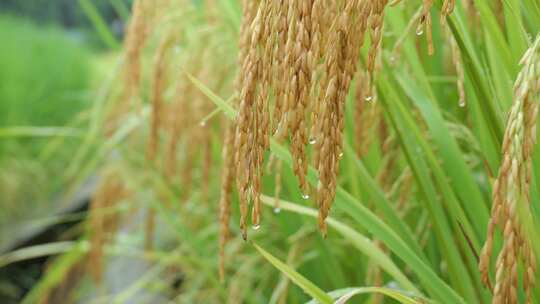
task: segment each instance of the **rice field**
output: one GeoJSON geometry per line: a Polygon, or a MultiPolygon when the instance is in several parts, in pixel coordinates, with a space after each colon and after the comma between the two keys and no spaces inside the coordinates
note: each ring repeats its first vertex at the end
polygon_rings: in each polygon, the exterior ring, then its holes
{"type": "MultiPolygon", "coordinates": [[[[104,76],[90,94],[91,105],[47,138],[47,155],[63,155],[64,165],[54,178],[64,181],[60,201],[69,201],[88,190],[88,209],[57,220],[74,223],[73,238],[22,247],[0,255],[0,267],[39,257],[47,257],[47,264],[38,282],[25,294],[22,303],[491,303],[496,304],[539,303],[540,297],[536,271],[540,248],[540,155],[537,148],[538,106],[540,102],[540,3],[536,0],[389,1],[385,0],[290,1],[278,0],[133,0],[123,38],[104,67],[104,76]],[[65,130],[76,130],[77,145],[70,141],[65,130]]],[[[106,28],[97,26],[106,41],[113,39],[106,28]]],[[[91,1],[80,1],[87,12],[94,12],[91,1]]],[[[91,14],[94,24],[100,24],[100,15],[91,14]]],[[[37,125],[30,133],[44,129],[37,125]]]]}

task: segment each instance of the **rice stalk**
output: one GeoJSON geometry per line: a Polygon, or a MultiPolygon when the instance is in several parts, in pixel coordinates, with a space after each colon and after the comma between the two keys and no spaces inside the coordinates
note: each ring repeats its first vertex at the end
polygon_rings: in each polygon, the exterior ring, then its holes
{"type": "Polygon", "coordinates": [[[355,96],[354,109],[355,125],[354,132],[355,134],[354,138],[358,155],[361,158],[367,154],[374,139],[376,139],[376,132],[374,132],[378,125],[378,121],[380,118],[381,110],[377,102],[377,96],[375,91],[371,92],[370,75],[365,71],[359,71],[356,76],[355,96]]]}
{"type": "Polygon", "coordinates": [[[233,183],[236,170],[234,148],[234,139],[235,125],[233,122],[229,122],[226,130],[222,153],[223,165],[223,171],[221,175],[221,189],[219,205],[219,219],[220,223],[219,246],[219,272],[220,278],[223,282],[225,278],[225,248],[230,235],[230,229],[231,205],[233,190],[233,183]]]}
{"type": "Polygon", "coordinates": [[[417,30],[416,35],[422,35],[425,31],[428,48],[428,55],[434,55],[434,50],[432,34],[432,24],[431,13],[430,11],[433,5],[433,0],[423,0],[423,4],[422,15],[417,30]]]}
{"type": "Polygon", "coordinates": [[[110,242],[116,232],[120,218],[117,213],[103,212],[107,209],[110,209],[127,197],[128,193],[126,188],[119,178],[119,175],[114,171],[107,171],[102,174],[100,183],[90,203],[90,218],[88,227],[90,238],[90,250],[88,254],[88,260],[87,267],[95,283],[99,285],[101,283],[103,275],[103,254],[105,244],[110,242]]]}
{"type": "Polygon", "coordinates": [[[118,122],[131,106],[140,105],[142,102],[139,97],[141,84],[141,54],[146,42],[149,31],[150,23],[148,11],[149,11],[149,1],[145,0],[135,0],[132,6],[132,16],[128,26],[124,42],[125,56],[125,61],[123,71],[123,89],[118,106],[114,109],[109,118],[109,122],[115,129],[118,122]]]}
{"type": "Polygon", "coordinates": [[[165,104],[163,94],[166,88],[167,82],[167,67],[169,63],[168,60],[168,52],[173,41],[172,37],[167,33],[161,40],[155,55],[154,63],[154,67],[152,79],[151,111],[150,124],[150,131],[147,150],[147,159],[153,162],[155,159],[158,151],[159,133],[165,122],[165,117],[163,117],[165,104]]]}
{"type": "Polygon", "coordinates": [[[166,175],[170,183],[177,172],[177,154],[179,142],[184,138],[188,130],[192,103],[190,101],[193,97],[193,87],[189,85],[184,72],[177,76],[178,81],[176,85],[175,92],[172,103],[169,107],[169,137],[166,145],[165,158],[165,165],[166,175]]]}
{"type": "Polygon", "coordinates": [[[454,65],[456,71],[457,77],[456,84],[458,91],[458,105],[461,107],[465,107],[466,103],[465,82],[465,73],[463,67],[463,62],[458,45],[456,41],[453,36],[449,35],[450,48],[452,60],[452,64],[454,65]]]}
{"type": "Polygon", "coordinates": [[[451,59],[457,75],[456,85],[458,92],[458,103],[459,107],[465,107],[466,103],[465,82],[465,74],[463,66],[463,62],[460,51],[459,47],[454,37],[451,33],[446,23],[446,17],[452,13],[454,7],[454,3],[448,3],[445,1],[443,8],[441,12],[441,26],[448,42],[450,46],[451,59]]]}

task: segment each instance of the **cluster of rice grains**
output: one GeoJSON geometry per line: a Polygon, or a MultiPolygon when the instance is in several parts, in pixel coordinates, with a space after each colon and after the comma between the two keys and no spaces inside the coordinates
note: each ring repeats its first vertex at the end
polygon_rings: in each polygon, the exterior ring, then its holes
{"type": "Polygon", "coordinates": [[[237,81],[239,114],[225,137],[224,153],[225,165],[222,182],[221,217],[222,226],[220,247],[221,271],[223,275],[223,258],[230,213],[230,197],[232,189],[232,180],[235,175],[239,194],[241,217],[240,223],[243,238],[247,240],[247,222],[249,202],[253,200],[252,223],[255,230],[260,226],[261,207],[260,194],[265,151],[269,148],[269,136],[274,136],[280,143],[290,138],[294,172],[298,179],[303,198],[308,199],[312,193],[307,182],[308,160],[307,145],[311,144],[313,148],[313,164],[319,174],[316,198],[319,208],[319,226],[326,235],[326,220],[335,194],[339,162],[342,155],[342,135],[344,127],[344,105],[351,81],[356,72],[360,49],[364,40],[364,36],[370,24],[375,42],[370,53],[369,66],[373,67],[382,34],[382,15],[387,1],[322,1],[318,0],[302,1],[282,1],[243,1],[243,18],[240,34],[239,52],[240,72],[237,81]]]}
{"type": "Polygon", "coordinates": [[[496,226],[500,227],[503,232],[503,244],[496,261],[495,285],[493,289],[493,304],[512,303],[518,303],[518,264],[521,260],[523,267],[522,281],[527,303],[532,303],[531,293],[535,282],[536,261],[530,238],[525,232],[524,220],[530,220],[531,213],[529,188],[531,179],[532,151],[536,138],[536,125],[540,95],[540,35],[533,45],[527,52],[522,60],[523,67],[517,79],[514,89],[514,100],[507,122],[502,149],[502,164],[493,187],[493,200],[491,218],[489,222],[487,239],[481,254],[479,266],[483,281],[487,286],[491,285],[489,278],[490,259],[493,251],[494,235],[496,226]]]}
{"type": "MultiPolygon", "coordinates": [[[[253,200],[252,223],[255,229],[260,225],[260,206],[261,178],[265,152],[269,147],[269,138],[272,134],[280,143],[290,137],[294,173],[298,178],[303,199],[310,198],[311,192],[306,177],[309,163],[307,149],[308,144],[313,145],[313,164],[319,175],[316,197],[319,208],[319,226],[326,235],[326,219],[335,195],[336,181],[342,150],[342,135],[344,127],[344,109],[345,101],[353,76],[356,72],[359,53],[369,25],[373,42],[370,52],[368,66],[372,72],[382,34],[382,17],[387,1],[250,1],[244,3],[244,14],[240,42],[240,56],[241,72],[238,79],[239,101],[239,114],[236,120],[234,142],[228,136],[229,145],[234,145],[234,150],[226,145],[225,150],[235,151],[237,183],[240,199],[242,237],[247,238],[247,217],[249,201],[253,200]],[[269,108],[274,105],[273,111],[269,108]]],[[[226,170],[227,175],[233,170],[226,170]]]]}
{"type": "Polygon", "coordinates": [[[125,56],[125,62],[122,73],[124,86],[121,94],[119,103],[111,114],[108,120],[110,130],[117,127],[124,114],[129,112],[130,107],[136,105],[140,106],[141,102],[140,98],[141,76],[141,55],[149,33],[150,5],[148,0],[138,0],[133,3],[132,7],[131,18],[127,28],[126,35],[124,42],[125,56]]]}

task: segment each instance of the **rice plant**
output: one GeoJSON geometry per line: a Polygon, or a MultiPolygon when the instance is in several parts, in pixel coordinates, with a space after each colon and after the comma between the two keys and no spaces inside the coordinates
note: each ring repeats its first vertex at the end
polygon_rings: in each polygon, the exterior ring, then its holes
{"type": "MultiPolygon", "coordinates": [[[[538,105],[540,98],[540,5],[536,0],[390,1],[382,0],[320,1],[204,0],[134,0],[122,51],[96,96],[83,124],[74,120],[73,125],[84,129],[83,141],[62,173],[72,182],[68,196],[92,176],[99,176],[81,238],[67,247],[59,247],[41,281],[26,296],[25,303],[54,302],[61,297],[75,302],[286,303],[531,303],[540,302],[540,290],[535,283],[539,245],[538,239],[540,159],[536,150],[538,105]],[[122,273],[138,267],[135,276],[122,273]]],[[[24,251],[0,257],[0,264],[14,260],[24,251]]]]}

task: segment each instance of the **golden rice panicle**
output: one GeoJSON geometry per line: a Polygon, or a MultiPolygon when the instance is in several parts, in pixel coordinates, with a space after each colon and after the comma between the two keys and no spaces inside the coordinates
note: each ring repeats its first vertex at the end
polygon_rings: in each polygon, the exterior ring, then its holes
{"type": "Polygon", "coordinates": [[[372,6],[372,10],[370,18],[371,36],[371,46],[368,54],[367,67],[370,73],[373,73],[375,67],[377,54],[379,53],[382,39],[383,27],[384,14],[384,10],[388,2],[387,0],[374,0],[372,6]]]}
{"type": "Polygon", "coordinates": [[[188,123],[191,117],[190,113],[192,96],[193,90],[193,86],[189,86],[184,72],[183,71],[177,76],[179,80],[176,85],[175,92],[169,113],[170,132],[166,148],[165,163],[166,175],[169,180],[170,181],[177,172],[177,154],[178,144],[181,139],[187,135],[188,123]]]}
{"type": "Polygon", "coordinates": [[[334,20],[331,33],[327,40],[329,48],[325,56],[324,71],[324,77],[320,80],[321,91],[319,96],[323,99],[317,121],[318,146],[320,155],[318,161],[319,183],[317,187],[317,201],[319,208],[319,226],[324,236],[327,232],[326,223],[325,222],[335,196],[335,190],[337,186],[337,176],[339,169],[339,160],[342,155],[342,135],[344,127],[344,108],[346,96],[348,92],[352,77],[356,71],[359,50],[363,42],[369,16],[371,9],[370,1],[351,1],[346,3],[334,20]]]}
{"type": "Polygon", "coordinates": [[[312,7],[312,39],[311,51],[313,62],[312,61],[311,82],[312,82],[311,95],[312,102],[310,106],[311,114],[311,125],[309,135],[309,144],[313,145],[312,153],[313,165],[317,169],[320,157],[321,139],[320,125],[321,121],[319,115],[323,112],[324,106],[324,98],[320,93],[322,82],[325,79],[324,74],[324,64],[319,64],[324,55],[323,52],[328,44],[328,37],[332,31],[331,27],[333,20],[337,17],[338,3],[333,1],[315,0],[312,7]]]}
{"type": "Polygon", "coordinates": [[[127,27],[124,43],[125,55],[125,61],[122,70],[123,85],[118,104],[114,107],[109,115],[106,134],[111,134],[118,126],[119,122],[125,114],[129,112],[131,106],[136,105],[140,105],[141,102],[139,98],[141,82],[141,54],[147,37],[148,27],[148,17],[145,11],[147,4],[147,0],[135,0],[132,6],[131,18],[127,27]]]}
{"type": "Polygon", "coordinates": [[[289,11],[292,18],[289,29],[288,40],[286,44],[287,62],[288,69],[286,74],[287,92],[287,104],[291,105],[288,115],[290,118],[290,130],[292,138],[291,151],[293,159],[293,170],[298,179],[302,193],[305,197],[309,191],[306,177],[308,166],[306,147],[308,143],[308,129],[306,123],[306,116],[309,105],[311,84],[311,72],[314,68],[311,50],[312,45],[311,40],[311,35],[312,23],[311,18],[313,1],[305,0],[307,1],[291,1],[289,7],[289,11]]]}
{"type": "MultiPolygon", "coordinates": [[[[201,189],[202,199],[204,202],[208,198],[210,185],[209,181],[212,168],[212,157],[211,153],[212,135],[213,130],[205,119],[206,115],[213,110],[213,106],[200,90],[195,90],[194,99],[189,102],[193,103],[192,117],[193,121],[190,126],[192,130],[189,134],[190,143],[188,147],[189,160],[185,161],[185,168],[184,172],[189,172],[192,176],[196,168],[201,168],[201,174],[202,182],[201,189]],[[197,165],[198,160],[201,165],[197,165]]],[[[215,78],[222,77],[219,69],[214,68],[215,64],[211,61],[215,55],[211,50],[213,48],[203,48],[201,43],[201,49],[198,53],[200,58],[196,64],[198,71],[196,75],[197,79],[205,79],[212,83],[211,86],[213,90],[219,90],[218,83],[215,78]]]]}
{"type": "Polygon", "coordinates": [[[254,119],[251,132],[254,132],[252,155],[251,164],[251,193],[253,201],[252,216],[252,224],[255,230],[260,226],[261,210],[261,202],[260,198],[261,188],[261,182],[264,159],[264,153],[269,147],[269,132],[270,118],[268,105],[269,103],[269,88],[272,76],[271,74],[272,68],[271,56],[273,44],[270,43],[272,14],[272,5],[270,1],[263,1],[260,5],[257,23],[260,23],[258,30],[256,41],[256,45],[252,45],[253,51],[258,53],[254,57],[258,65],[258,74],[256,82],[257,90],[255,97],[255,105],[254,119]]]}
{"type": "Polygon", "coordinates": [[[443,5],[441,9],[441,24],[445,22],[447,17],[452,13],[455,7],[455,0],[444,0],[443,5]]]}
{"type": "Polygon", "coordinates": [[[337,9],[337,2],[332,2],[321,0],[314,0],[312,7],[312,14],[311,18],[312,22],[311,33],[311,84],[310,98],[312,101],[310,105],[311,117],[310,122],[311,124],[309,134],[309,144],[314,145],[314,149],[312,150],[314,167],[317,167],[320,145],[317,144],[317,140],[320,134],[318,134],[317,123],[319,119],[318,115],[321,111],[323,99],[319,95],[319,77],[322,77],[324,66],[320,63],[323,58],[323,51],[325,49],[332,21],[335,18],[337,9]]]}
{"type": "Polygon", "coordinates": [[[276,44],[273,50],[272,56],[273,68],[273,75],[272,84],[274,87],[275,102],[274,103],[272,132],[277,138],[281,139],[285,136],[286,124],[286,115],[288,108],[289,105],[286,104],[286,88],[287,84],[283,77],[288,69],[286,58],[286,45],[288,38],[288,30],[289,26],[288,15],[288,10],[289,6],[288,1],[283,0],[273,2],[273,13],[272,28],[274,29],[272,35],[270,45],[274,43],[276,44]]]}
{"type": "Polygon", "coordinates": [[[153,85],[152,90],[151,101],[152,105],[151,116],[150,134],[148,143],[147,154],[147,159],[151,161],[155,159],[158,147],[160,125],[165,122],[162,116],[164,103],[163,98],[163,93],[166,87],[166,73],[168,65],[167,56],[167,52],[172,42],[171,35],[170,37],[167,33],[162,39],[159,45],[155,56],[152,84],[153,85]]]}
{"type": "Polygon", "coordinates": [[[88,269],[96,284],[101,284],[103,273],[103,252],[105,244],[110,240],[116,231],[119,219],[117,213],[114,209],[119,202],[127,196],[127,191],[125,187],[121,182],[119,176],[113,170],[102,174],[100,182],[94,194],[90,203],[90,218],[88,227],[90,236],[90,243],[91,247],[88,256],[88,269]]]}
{"type": "Polygon", "coordinates": [[[234,150],[234,138],[235,126],[233,121],[227,123],[228,124],[225,136],[222,154],[223,164],[223,168],[221,184],[221,191],[219,205],[220,236],[219,237],[219,272],[220,278],[223,282],[225,278],[225,248],[230,234],[229,225],[231,213],[231,204],[232,198],[234,177],[236,169],[234,150]]]}
{"type": "Polygon", "coordinates": [[[529,191],[531,171],[532,151],[536,137],[536,125],[540,92],[540,35],[526,53],[521,62],[523,67],[517,78],[514,90],[514,101],[507,122],[502,149],[502,163],[493,187],[493,200],[490,220],[488,224],[488,232],[486,241],[482,250],[479,266],[483,282],[489,286],[489,268],[493,247],[493,239],[496,225],[500,227],[503,232],[503,244],[496,261],[496,270],[495,285],[493,291],[493,303],[517,303],[518,277],[518,264],[521,258],[523,265],[523,287],[526,294],[526,303],[532,303],[531,292],[535,282],[536,261],[530,240],[521,222],[523,214],[529,221],[531,216],[529,191]]]}
{"type": "Polygon", "coordinates": [[[236,135],[235,142],[237,169],[237,185],[239,193],[239,199],[241,215],[240,222],[243,238],[247,240],[247,217],[249,206],[250,193],[255,199],[258,199],[258,193],[251,193],[252,189],[253,179],[258,178],[260,173],[257,168],[258,158],[262,153],[257,143],[257,129],[255,113],[257,93],[257,87],[261,71],[260,63],[261,61],[260,54],[257,49],[261,39],[263,39],[261,33],[263,25],[263,10],[264,5],[258,5],[258,1],[246,1],[244,4],[244,19],[248,19],[242,24],[241,35],[240,49],[241,70],[239,78],[240,93],[239,96],[239,112],[236,118],[236,135]],[[248,20],[253,17],[251,22],[248,20]]]}
{"type": "Polygon", "coordinates": [[[459,100],[458,101],[458,105],[463,108],[466,104],[465,81],[465,76],[461,54],[458,45],[453,36],[449,33],[450,39],[452,62],[456,70],[457,78],[456,83],[458,91],[459,100]]]}
{"type": "Polygon", "coordinates": [[[137,96],[140,85],[141,77],[141,69],[140,60],[142,49],[147,38],[148,24],[145,9],[147,0],[137,0],[133,2],[132,11],[132,16],[128,28],[125,41],[126,57],[126,64],[124,72],[125,81],[124,88],[124,98],[123,103],[127,105],[137,96]]]}

